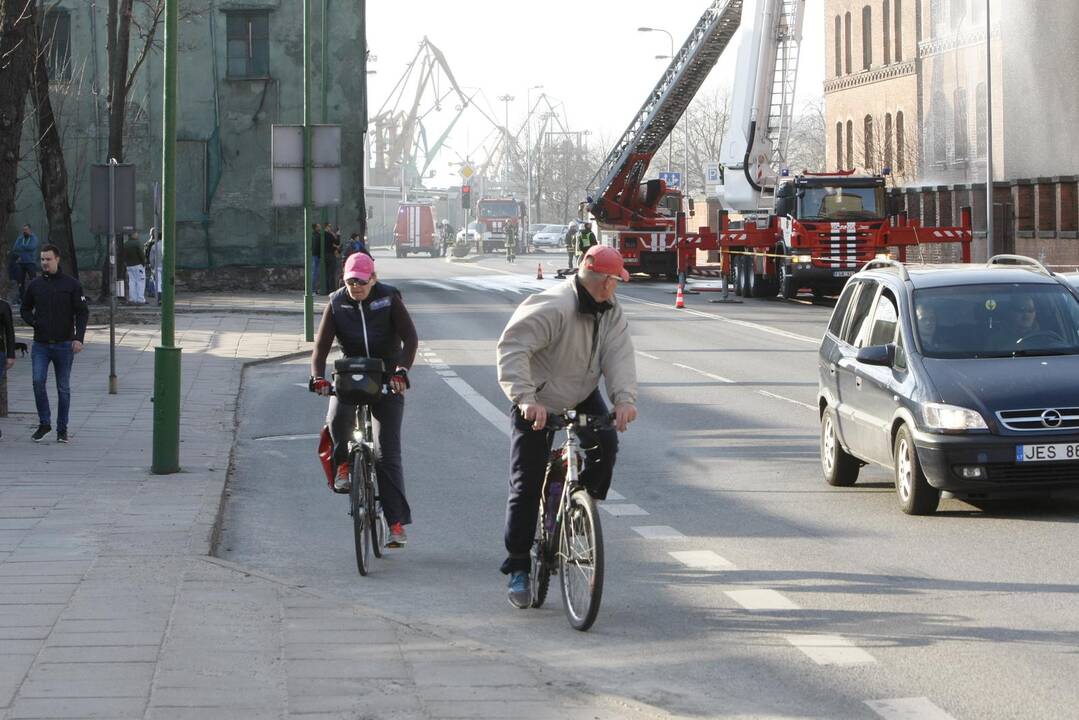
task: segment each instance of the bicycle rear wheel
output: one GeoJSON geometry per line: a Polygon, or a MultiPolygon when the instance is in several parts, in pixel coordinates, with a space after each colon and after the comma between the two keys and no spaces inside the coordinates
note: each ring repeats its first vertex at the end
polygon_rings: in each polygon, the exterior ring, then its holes
{"type": "Polygon", "coordinates": [[[595,503],[586,490],[580,489],[571,494],[561,525],[559,536],[558,560],[564,607],[571,626],[580,631],[586,631],[593,625],[598,613],[602,595],[604,568],[604,559],[601,527],[595,503]]]}
{"type": "Polygon", "coordinates": [[[376,474],[373,469],[370,474],[369,493],[370,504],[369,509],[369,516],[371,520],[369,524],[374,556],[381,559],[387,529],[381,505],[376,488],[376,474]]]}
{"type": "Polygon", "coordinates": [[[548,592],[552,567],[552,559],[548,547],[549,537],[556,537],[558,532],[550,536],[544,530],[544,519],[541,515],[537,523],[537,529],[531,552],[530,586],[532,591],[531,607],[540,608],[544,603],[548,592]]]}
{"type": "Polygon", "coordinates": [[[352,459],[350,500],[354,534],[354,543],[358,573],[362,576],[366,576],[371,568],[373,548],[371,526],[373,518],[368,509],[373,503],[369,498],[368,467],[361,453],[356,453],[352,459]]]}

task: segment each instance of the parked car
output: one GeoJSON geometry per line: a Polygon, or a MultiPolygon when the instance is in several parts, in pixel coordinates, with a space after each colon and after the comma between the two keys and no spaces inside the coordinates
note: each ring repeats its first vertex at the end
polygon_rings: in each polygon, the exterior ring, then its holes
{"type": "Polygon", "coordinates": [[[1079,343],[1079,296],[1066,281],[1029,257],[995,256],[986,265],[907,266],[892,260],[873,261],[852,277],[840,296],[819,349],[820,454],[825,481],[834,486],[853,486],[863,465],[873,463],[892,470],[901,510],[909,514],[933,514],[942,490],[966,498],[1045,492],[1079,485],[1079,343]]]}
{"type": "Polygon", "coordinates": [[[533,235],[532,246],[538,249],[548,249],[552,248],[559,249],[563,248],[566,229],[566,225],[559,225],[549,224],[544,226],[533,235]]]}
{"type": "Polygon", "coordinates": [[[481,237],[478,220],[468,224],[467,229],[463,228],[456,233],[456,243],[467,243],[471,245],[479,241],[481,237]]]}

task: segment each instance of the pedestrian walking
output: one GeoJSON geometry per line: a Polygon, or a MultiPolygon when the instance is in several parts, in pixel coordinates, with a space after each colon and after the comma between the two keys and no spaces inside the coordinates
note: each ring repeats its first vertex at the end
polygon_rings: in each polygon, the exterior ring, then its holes
{"type": "Polygon", "coordinates": [[[49,363],[53,365],[58,396],[57,425],[57,443],[67,443],[70,402],[70,376],[74,358],[82,349],[89,313],[86,297],[78,280],[60,272],[60,249],[48,243],[39,251],[42,275],[33,280],[28,287],[21,308],[21,318],[35,330],[31,353],[33,388],[40,425],[31,437],[36,442],[43,440],[52,430],[50,407],[46,386],[49,363]]]}
{"type": "Polygon", "coordinates": [[[9,276],[17,290],[17,302],[21,305],[27,287],[37,274],[38,252],[39,242],[30,225],[25,224],[13,244],[9,259],[9,276]]]}
{"type": "Polygon", "coordinates": [[[126,296],[129,303],[136,304],[145,304],[146,269],[145,271],[146,258],[144,249],[137,232],[132,232],[124,242],[124,259],[127,275],[127,291],[126,296]]]}
{"type": "Polygon", "coordinates": [[[567,227],[566,233],[564,237],[564,243],[567,253],[567,258],[568,270],[574,269],[574,260],[576,248],[576,242],[577,228],[576,223],[570,223],[567,227]]]}
{"type": "MultiPolygon", "coordinates": [[[[15,342],[13,316],[10,304],[4,299],[0,297],[0,383],[2,383],[6,372],[15,365],[15,342]]],[[[0,430],[0,438],[2,438],[2,430],[0,430]]]]}

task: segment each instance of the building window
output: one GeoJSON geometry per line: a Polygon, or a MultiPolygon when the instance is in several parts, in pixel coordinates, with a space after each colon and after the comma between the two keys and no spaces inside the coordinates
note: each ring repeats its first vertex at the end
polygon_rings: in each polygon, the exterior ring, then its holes
{"type": "Polygon", "coordinates": [[[862,31],[863,53],[863,69],[868,70],[872,64],[872,11],[870,6],[866,5],[862,11],[862,31]]]}
{"type": "Polygon", "coordinates": [[[882,12],[883,46],[883,64],[888,65],[891,61],[890,32],[890,13],[889,0],[883,0],[882,12]]]}
{"type": "Polygon", "coordinates": [[[960,87],[955,90],[953,96],[954,118],[953,138],[954,142],[954,156],[957,161],[966,158],[969,154],[969,137],[967,107],[967,100],[965,88],[960,87]]]}
{"type": "Polygon", "coordinates": [[[894,32],[894,49],[895,47],[894,57],[896,62],[901,62],[903,58],[902,37],[902,25],[903,21],[902,14],[902,0],[894,0],[894,20],[893,24],[894,32]]]}
{"type": "Polygon", "coordinates": [[[849,75],[852,71],[852,59],[851,36],[851,13],[847,12],[844,18],[844,32],[845,54],[845,72],[849,75]]]}
{"type": "Polygon", "coordinates": [[[249,12],[231,12],[227,14],[227,76],[234,78],[262,78],[269,77],[269,47],[268,30],[269,12],[251,11],[249,12]]]}
{"type": "Polygon", "coordinates": [[[842,122],[836,122],[836,169],[840,170],[844,169],[843,156],[843,127],[842,122]]]}
{"type": "Polygon", "coordinates": [[[893,120],[891,112],[885,115],[884,128],[884,135],[883,137],[884,147],[883,168],[893,169],[893,144],[892,140],[893,132],[893,120]]]}
{"type": "Polygon", "coordinates": [[[853,124],[851,120],[848,120],[846,124],[846,161],[845,168],[849,169],[853,168],[853,160],[854,156],[853,149],[853,124]]]}
{"type": "Polygon", "coordinates": [[[896,113],[895,126],[896,150],[896,162],[895,169],[897,174],[903,175],[905,171],[905,154],[906,152],[904,130],[904,113],[900,111],[896,113]]]}
{"type": "Polygon", "coordinates": [[[988,113],[986,87],[986,83],[979,83],[976,88],[976,151],[977,157],[982,158],[986,157],[987,153],[988,139],[988,113]]]}
{"type": "Polygon", "coordinates": [[[948,111],[948,103],[944,92],[934,92],[930,116],[929,128],[932,135],[933,162],[942,164],[947,162],[947,137],[948,111]]]}
{"type": "Polygon", "coordinates": [[[49,79],[53,81],[69,80],[71,76],[70,49],[70,16],[67,10],[48,10],[44,15],[41,31],[41,41],[46,53],[46,66],[49,79]]]}
{"type": "Polygon", "coordinates": [[[842,22],[841,17],[837,15],[835,18],[835,36],[834,40],[835,54],[835,74],[838,78],[842,73],[842,22]]]}
{"type": "Polygon", "coordinates": [[[874,132],[872,115],[866,115],[864,119],[864,133],[865,167],[867,170],[876,168],[877,165],[875,155],[874,132]]]}

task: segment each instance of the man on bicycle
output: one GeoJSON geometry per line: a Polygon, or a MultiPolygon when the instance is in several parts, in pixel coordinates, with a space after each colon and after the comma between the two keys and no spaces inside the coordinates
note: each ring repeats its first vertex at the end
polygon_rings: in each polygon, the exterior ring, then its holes
{"type": "MultiPolygon", "coordinates": [[[[636,417],[637,386],[634,350],[625,316],[615,298],[618,282],[629,280],[621,255],[613,247],[593,246],[584,256],[576,276],[522,301],[505,328],[497,345],[498,380],[513,405],[511,417],[511,475],[504,539],[508,555],[500,570],[510,576],[508,600],[516,608],[527,608],[530,602],[530,551],[536,531],[541,487],[554,435],[545,428],[549,411],[575,410],[586,415],[603,416],[609,412],[598,386],[602,375],[609,398],[614,404],[616,429],[621,433],[636,417]]],[[[580,478],[594,498],[605,499],[610,484],[618,446],[615,430],[597,431],[598,449],[580,478]]]]}
{"type": "MultiPolygon", "coordinates": [[[[373,258],[360,251],[349,256],[344,268],[344,286],[331,295],[320,322],[311,361],[311,388],[321,395],[329,395],[333,384],[324,378],[327,358],[336,338],[345,357],[368,357],[382,359],[391,375],[389,383],[392,391],[370,406],[377,450],[375,467],[381,500],[390,531],[387,547],[402,547],[407,540],[403,525],[411,524],[410,508],[405,495],[400,439],[405,390],[409,387],[408,371],[414,360],[418,345],[416,330],[399,292],[393,287],[377,281],[373,258]]],[[[355,408],[331,396],[327,418],[333,445],[333,460],[336,467],[334,491],[349,492],[348,442],[354,429],[355,408]]]]}

